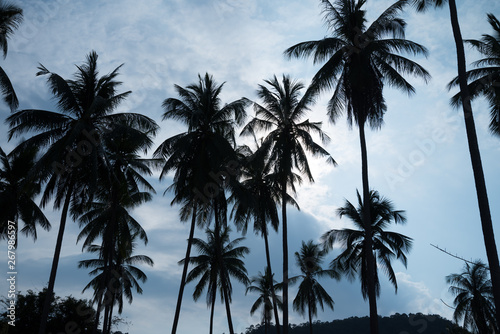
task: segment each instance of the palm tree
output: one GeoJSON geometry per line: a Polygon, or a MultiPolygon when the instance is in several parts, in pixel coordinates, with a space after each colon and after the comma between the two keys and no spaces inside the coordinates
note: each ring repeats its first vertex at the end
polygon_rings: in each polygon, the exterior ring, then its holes
{"type": "MultiPolygon", "coordinates": [[[[258,275],[251,278],[250,283],[246,290],[246,294],[249,292],[259,293],[259,297],[254,303],[251,308],[250,313],[252,315],[260,308],[262,308],[262,321],[265,327],[265,333],[267,334],[271,323],[273,309],[275,306],[280,309],[282,309],[282,302],[280,297],[274,294],[282,288],[281,284],[276,283],[273,277],[274,275],[269,267],[265,267],[264,275],[259,271],[258,275]]],[[[276,322],[277,329],[279,325],[278,322],[276,322]]]]}
{"type": "Polygon", "coordinates": [[[86,247],[88,252],[99,254],[99,258],[95,259],[83,260],[79,262],[79,268],[94,268],[88,275],[95,276],[83,289],[82,293],[90,288],[94,288],[94,296],[93,303],[101,303],[104,295],[107,299],[105,316],[110,320],[103,324],[103,334],[107,334],[111,333],[112,314],[114,305],[118,303],[118,313],[121,314],[123,310],[123,297],[125,296],[130,305],[133,300],[133,289],[140,295],[143,291],[139,283],[140,280],[143,284],[147,279],[146,274],[135,265],[143,263],[153,267],[154,261],[149,257],[144,255],[133,255],[134,244],[122,243],[118,242],[116,248],[115,256],[112,260],[112,266],[105,263],[102,257],[104,251],[100,245],[90,245],[86,247]]]}
{"type": "MultiPolygon", "coordinates": [[[[94,192],[98,189],[100,170],[108,168],[105,147],[102,143],[104,136],[115,137],[121,132],[156,134],[158,127],[153,120],[141,114],[127,113],[112,113],[130,92],[117,94],[116,89],[121,83],[115,80],[120,66],[108,74],[100,77],[97,68],[97,54],[92,50],[83,65],[78,66],[73,80],[66,80],[40,65],[38,75],[47,75],[49,87],[56,98],[60,112],[32,109],[18,111],[6,118],[10,126],[9,139],[29,131],[36,134],[19,144],[15,150],[21,151],[34,147],[47,148],[35,165],[31,177],[37,182],[46,184],[42,197],[43,207],[54,197],[54,209],[62,208],[62,212],[48,287],[48,296],[53,292],[64,232],[70,203],[74,210],[80,209],[87,203],[91,202],[94,192]]],[[[50,305],[50,299],[46,299],[44,306],[39,334],[44,334],[50,305]]]]}
{"type": "Polygon", "coordinates": [[[316,278],[327,277],[339,279],[340,275],[333,269],[322,269],[321,264],[325,258],[326,253],[320,250],[320,245],[316,244],[310,239],[306,244],[303,240],[300,252],[295,252],[296,262],[302,273],[301,275],[295,277],[294,280],[302,279],[293,303],[294,310],[298,311],[301,315],[305,315],[307,310],[309,321],[310,334],[313,333],[312,317],[317,315],[317,305],[318,303],[324,311],[324,303],[333,310],[334,306],[333,300],[329,294],[324,289],[316,278]]]}
{"type": "MultiPolygon", "coordinates": [[[[19,220],[23,220],[24,226],[20,231],[27,236],[32,236],[35,241],[37,238],[37,225],[41,226],[44,230],[49,230],[51,225],[38,205],[34,202],[34,198],[40,193],[41,189],[40,184],[27,181],[27,177],[30,170],[34,166],[38,150],[35,148],[19,152],[13,152],[7,155],[0,147],[0,159],[2,166],[0,170],[0,215],[1,219],[0,234],[0,238],[7,238],[8,234],[8,222],[11,221],[16,225],[15,232],[19,231],[19,220]]],[[[17,236],[15,239],[17,244],[17,236]]]]}
{"type": "MultiPolygon", "coordinates": [[[[7,55],[8,47],[7,41],[10,37],[19,26],[23,19],[23,13],[22,9],[13,4],[2,1],[0,3],[0,47],[2,50],[4,60],[7,55]]],[[[19,103],[12,84],[5,71],[0,66],[0,90],[3,94],[3,98],[13,112],[18,107],[19,103]]]]}
{"type": "Polygon", "coordinates": [[[493,227],[484,174],[477,137],[471,102],[471,95],[467,81],[467,75],[464,45],[459,23],[457,7],[455,0],[412,0],[418,11],[424,11],[430,7],[442,7],[448,2],[450,14],[450,19],[457,52],[457,56],[458,82],[460,90],[460,99],[464,116],[465,126],[474,179],[484,241],[488,262],[490,270],[494,297],[497,323],[500,323],[500,265],[493,227]]]}
{"type": "MultiPolygon", "coordinates": [[[[240,259],[250,252],[247,247],[237,245],[245,238],[240,238],[230,241],[229,236],[230,228],[226,226],[219,230],[206,230],[207,238],[207,242],[197,238],[192,239],[193,245],[197,248],[200,255],[194,257],[190,257],[189,260],[195,267],[190,271],[187,277],[186,283],[199,279],[194,291],[193,296],[194,300],[197,301],[205,289],[207,290],[207,305],[211,308],[210,323],[210,334],[213,334],[213,322],[215,303],[217,295],[217,290],[219,290],[221,296],[221,300],[225,303],[229,329],[233,334],[230,306],[232,293],[232,285],[230,279],[232,277],[247,286],[249,282],[244,262],[240,259]]],[[[183,259],[178,263],[185,263],[187,259],[183,259]]]]}
{"type": "MultiPolygon", "coordinates": [[[[245,108],[249,101],[244,98],[222,105],[220,94],[224,84],[217,85],[212,76],[207,73],[204,77],[198,76],[199,81],[184,88],[177,85],[175,87],[180,98],[168,98],[163,103],[164,111],[163,120],[173,119],[179,121],[187,125],[187,131],[176,135],[164,141],[155,152],[154,156],[166,160],[159,179],[165,178],[170,171],[175,171],[173,183],[169,189],[173,191],[175,196],[172,204],[183,204],[180,216],[181,221],[185,221],[191,217],[191,224],[184,265],[172,329],[172,334],[176,333],[182,301],[194,232],[197,220],[201,225],[206,220],[214,199],[218,198],[225,181],[225,177],[220,175],[234,176],[234,171],[227,166],[238,160],[234,150],[235,142],[235,127],[242,124],[246,116],[245,108]]],[[[218,224],[221,213],[216,215],[218,224]]]]}
{"type": "MultiPolygon", "coordinates": [[[[494,31],[494,35],[483,34],[481,40],[466,40],[464,41],[481,53],[485,58],[476,61],[472,64],[478,68],[466,72],[468,81],[472,81],[468,85],[469,94],[472,100],[482,95],[486,97],[490,107],[490,129],[493,134],[500,135],[500,21],[492,14],[487,14],[488,20],[494,31]]],[[[452,99],[452,106],[459,107],[462,102],[460,93],[457,93],[452,99]]],[[[453,87],[459,86],[459,81],[457,76],[448,86],[449,90],[453,87]]]]}
{"type": "Polygon", "coordinates": [[[334,160],[325,149],[315,142],[310,133],[318,135],[323,143],[328,142],[329,138],[321,129],[321,122],[301,121],[305,116],[313,102],[313,98],[309,93],[300,97],[300,92],[304,85],[299,82],[292,80],[289,76],[283,75],[281,85],[275,75],[272,79],[264,81],[271,87],[269,88],[260,84],[257,93],[263,104],[253,103],[256,115],[243,129],[242,134],[254,134],[260,130],[270,131],[263,140],[261,148],[269,157],[269,162],[278,179],[277,183],[281,193],[283,249],[283,320],[284,334],[288,334],[288,249],[286,203],[289,197],[287,188],[295,192],[295,183],[301,182],[300,176],[294,173],[294,169],[304,174],[310,182],[314,181],[307,159],[306,150],[316,156],[327,156],[329,163],[335,164],[334,160]]]}
{"type": "MultiPolygon", "coordinates": [[[[395,210],[392,203],[388,199],[381,197],[377,191],[370,191],[370,218],[371,232],[367,231],[364,218],[365,210],[362,196],[357,191],[358,203],[358,208],[346,200],[345,205],[337,210],[339,217],[347,216],[354,224],[355,229],[333,229],[325,233],[322,238],[325,249],[331,249],[337,242],[344,250],[331,263],[332,268],[344,273],[351,279],[356,276],[360,277],[362,294],[365,299],[369,298],[369,290],[370,276],[368,270],[368,257],[373,257],[386,274],[397,292],[397,280],[391,262],[395,259],[400,260],[406,267],[407,263],[406,254],[410,251],[412,244],[412,239],[404,235],[386,230],[390,223],[403,224],[407,221],[403,211],[395,210]],[[372,239],[371,247],[367,246],[368,239],[372,239]],[[368,238],[369,232],[373,237],[368,238]]],[[[374,284],[376,296],[380,295],[380,284],[376,267],[374,278],[374,284]]]]}
{"type": "MultiPolygon", "coordinates": [[[[368,167],[365,128],[367,123],[374,129],[381,128],[387,107],[383,94],[384,84],[397,88],[410,95],[415,91],[413,86],[403,77],[404,73],[414,75],[427,81],[430,77],[427,71],[414,61],[404,57],[400,53],[404,52],[415,55],[427,55],[426,48],[414,42],[404,39],[406,22],[398,16],[407,4],[406,0],[397,1],[383,12],[371,25],[367,26],[366,13],[363,7],[367,0],[336,0],[333,5],[329,0],[322,0],[324,19],[332,35],[317,41],[302,42],[287,49],[284,54],[289,58],[314,57],[314,63],[325,63],[315,75],[309,88],[313,94],[334,88],[334,92],[328,104],[328,114],[332,122],[336,121],[344,111],[347,115],[348,124],[352,125],[353,121],[359,128],[362,168],[363,197],[365,204],[369,202],[370,190],[368,178],[368,167]]],[[[370,322],[371,333],[378,333],[378,322],[374,281],[375,271],[375,262],[372,256],[368,255],[370,322]]],[[[369,236],[371,227],[369,221],[364,222],[369,236]]],[[[367,237],[367,247],[371,248],[372,241],[367,237]]],[[[368,206],[364,217],[370,217],[368,206]]]]}
{"type": "MultiPolygon", "coordinates": [[[[248,227],[249,221],[253,219],[254,225],[254,232],[261,235],[264,240],[267,268],[273,274],[272,268],[268,236],[269,232],[268,223],[277,232],[279,224],[278,205],[281,193],[276,180],[277,175],[271,172],[271,166],[268,162],[267,153],[257,149],[254,153],[248,146],[242,146],[239,150],[241,156],[240,182],[235,183],[231,190],[233,191],[229,201],[234,203],[231,215],[234,221],[235,225],[245,233],[248,227]]],[[[273,307],[277,333],[280,334],[280,327],[278,311],[278,301],[273,299],[273,307]]],[[[287,201],[298,207],[292,197],[288,196],[287,201]]],[[[271,292],[270,296],[274,297],[274,286],[270,286],[271,292]]]]}
{"type": "Polygon", "coordinates": [[[452,274],[446,277],[446,282],[450,285],[449,290],[455,297],[454,302],[455,309],[453,317],[457,324],[462,318],[464,321],[464,328],[468,329],[475,333],[483,334],[492,333],[498,333],[498,329],[495,318],[495,308],[491,281],[489,277],[489,270],[480,260],[470,264],[466,262],[462,273],[458,274],[452,274]]]}

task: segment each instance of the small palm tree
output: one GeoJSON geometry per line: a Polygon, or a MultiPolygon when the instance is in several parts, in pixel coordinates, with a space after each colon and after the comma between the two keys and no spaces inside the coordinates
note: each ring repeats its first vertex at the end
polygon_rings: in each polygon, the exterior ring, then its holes
{"type": "Polygon", "coordinates": [[[329,139],[321,129],[321,122],[311,122],[307,119],[302,121],[314,101],[311,95],[306,94],[301,97],[301,91],[305,86],[301,83],[293,80],[288,76],[283,75],[281,84],[275,75],[271,80],[265,80],[269,87],[260,84],[257,94],[264,104],[253,103],[256,115],[244,128],[241,133],[255,135],[260,130],[269,131],[264,138],[260,149],[269,157],[269,163],[277,179],[277,183],[281,193],[283,256],[283,333],[288,334],[288,232],[286,207],[290,197],[288,190],[295,192],[295,184],[301,182],[300,176],[294,173],[295,169],[306,176],[310,182],[314,181],[308,162],[306,151],[316,156],[328,157],[327,161],[332,164],[336,163],[327,151],[315,142],[311,134],[318,135],[323,143],[327,143],[329,139]]]}
{"type": "MultiPolygon", "coordinates": [[[[221,231],[206,229],[207,241],[196,238],[193,239],[193,245],[197,248],[200,255],[188,258],[190,262],[195,267],[189,272],[186,282],[198,280],[193,295],[195,301],[199,299],[205,289],[207,290],[207,305],[211,308],[210,323],[210,334],[213,334],[213,322],[215,303],[218,290],[221,296],[221,300],[225,303],[229,329],[233,333],[230,307],[232,292],[232,285],[229,277],[232,277],[243,284],[248,285],[249,281],[244,263],[241,259],[244,255],[249,253],[249,248],[237,245],[245,238],[240,238],[230,241],[229,237],[230,227],[223,227],[221,231]]],[[[187,260],[184,259],[179,262],[183,263],[187,260]]]]}
{"type": "MultiPolygon", "coordinates": [[[[373,244],[372,249],[367,246],[367,232],[364,223],[363,201],[361,195],[357,192],[358,204],[357,208],[346,199],[345,205],[337,210],[339,217],[347,216],[353,223],[357,229],[333,229],[325,233],[322,237],[323,244],[326,249],[331,249],[335,243],[340,244],[344,251],[331,262],[331,267],[346,274],[351,279],[359,275],[363,297],[367,299],[369,291],[368,284],[369,277],[367,267],[367,259],[370,254],[376,259],[377,263],[384,270],[397,293],[397,281],[391,262],[395,259],[399,259],[406,267],[407,263],[406,254],[410,251],[412,244],[412,239],[404,235],[386,230],[390,223],[403,224],[407,221],[403,211],[395,210],[392,203],[388,199],[381,197],[377,191],[370,191],[370,218],[373,244]]],[[[380,293],[380,283],[376,269],[374,284],[377,298],[380,293]]]]}
{"type": "MultiPolygon", "coordinates": [[[[494,31],[494,35],[483,34],[481,40],[465,40],[465,42],[481,53],[485,58],[478,60],[473,63],[477,68],[467,72],[467,78],[469,82],[468,87],[471,100],[483,95],[488,102],[490,107],[490,129],[493,134],[500,136],[500,21],[492,14],[487,14],[488,20],[494,31]]],[[[452,99],[452,104],[456,107],[460,106],[462,102],[460,93],[457,93],[452,99]]],[[[457,76],[448,86],[449,89],[459,86],[459,80],[457,76]]]]}
{"type": "MultiPolygon", "coordinates": [[[[237,161],[235,150],[235,126],[241,126],[246,116],[245,108],[249,101],[244,98],[223,105],[220,96],[224,84],[217,85],[212,76],[207,73],[203,77],[199,75],[197,84],[191,84],[185,88],[175,85],[176,90],[180,98],[168,98],[163,103],[164,112],[163,120],[173,119],[184,123],[187,127],[187,131],[173,136],[164,141],[155,151],[154,156],[158,158],[163,158],[165,162],[159,179],[164,178],[170,171],[175,171],[173,183],[168,189],[174,191],[174,199],[171,204],[183,204],[180,216],[182,222],[191,218],[191,224],[182,276],[181,280],[172,329],[172,334],[176,333],[181,308],[183,293],[187,274],[196,221],[203,226],[207,218],[207,212],[212,210],[213,199],[220,199],[215,193],[223,193],[221,185],[224,181],[213,177],[219,173],[226,171],[226,164],[237,161]]],[[[222,207],[216,215],[218,224],[221,214],[222,207]]]]}
{"type": "MultiPolygon", "coordinates": [[[[250,283],[246,290],[246,294],[249,292],[258,293],[259,297],[254,303],[251,308],[250,313],[252,315],[260,308],[262,308],[262,323],[264,323],[265,329],[265,333],[267,334],[271,323],[273,309],[275,306],[280,309],[283,307],[281,298],[275,293],[281,290],[283,284],[276,283],[273,277],[274,275],[268,267],[266,267],[264,273],[259,272],[258,275],[251,278],[250,283]]],[[[276,322],[277,329],[279,324],[276,322]]]]}
{"type": "Polygon", "coordinates": [[[320,245],[316,244],[310,239],[306,244],[303,240],[300,252],[295,252],[295,256],[297,265],[301,270],[302,274],[291,279],[291,281],[301,280],[296,296],[293,302],[294,310],[298,311],[301,315],[305,315],[307,311],[309,322],[310,334],[314,333],[313,332],[312,318],[317,315],[317,305],[318,303],[323,311],[325,304],[333,310],[334,306],[333,299],[320,284],[317,279],[323,277],[327,277],[339,279],[340,275],[333,269],[322,269],[321,264],[325,258],[326,253],[320,250],[320,245]]]}
{"type": "MultiPolygon", "coordinates": [[[[477,136],[476,131],[473,111],[471,101],[472,96],[468,85],[465,53],[463,40],[459,22],[456,0],[412,0],[418,11],[424,11],[430,7],[442,7],[447,4],[449,8],[451,25],[457,52],[458,85],[460,89],[460,98],[464,117],[465,127],[474,179],[484,241],[489,267],[491,270],[491,276],[496,313],[496,320],[500,325],[500,262],[497,249],[486,185],[477,136]]],[[[491,64],[487,62],[483,64],[496,66],[498,64],[494,61],[491,64]]],[[[484,85],[488,85],[488,81],[485,81],[484,85]]]]}
{"type": "MultiPolygon", "coordinates": [[[[8,40],[21,23],[23,19],[23,13],[22,9],[11,3],[1,0],[0,3],[0,46],[1,47],[4,59],[7,55],[8,47],[8,40]]],[[[11,82],[5,71],[0,66],[0,91],[2,92],[3,98],[13,112],[18,107],[19,103],[11,82]]]]}
{"type": "Polygon", "coordinates": [[[491,282],[489,275],[489,270],[481,261],[477,261],[472,264],[466,263],[462,273],[458,274],[452,274],[446,277],[446,282],[450,285],[449,290],[455,297],[454,302],[455,309],[454,314],[454,319],[457,323],[463,319],[463,327],[475,333],[483,334],[492,333],[498,333],[498,329],[495,318],[495,308],[491,282]]]}
{"type": "Polygon", "coordinates": [[[0,175],[0,238],[7,238],[8,234],[8,221],[14,222],[16,227],[15,232],[19,231],[19,220],[23,220],[24,226],[20,231],[27,236],[32,236],[35,241],[37,237],[37,224],[45,230],[49,230],[51,226],[50,223],[38,205],[34,202],[34,198],[41,192],[41,187],[39,183],[28,182],[28,174],[35,164],[38,150],[35,148],[19,152],[13,152],[7,155],[0,147],[0,160],[1,164],[0,175]]]}

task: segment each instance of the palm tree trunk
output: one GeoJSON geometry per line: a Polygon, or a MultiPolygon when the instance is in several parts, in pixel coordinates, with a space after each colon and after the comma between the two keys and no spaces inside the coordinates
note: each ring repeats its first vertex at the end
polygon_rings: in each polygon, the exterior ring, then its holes
{"type": "Polygon", "coordinates": [[[311,308],[312,302],[311,298],[309,296],[308,314],[309,318],[309,322],[310,334],[313,334],[312,317],[312,312],[311,308]]]}
{"type": "Polygon", "coordinates": [[[283,175],[283,180],[281,185],[282,189],[282,235],[283,257],[283,334],[288,334],[289,319],[288,308],[288,253],[287,230],[287,226],[286,203],[286,179],[283,175]]]}
{"type": "Polygon", "coordinates": [[[216,290],[215,288],[213,294],[212,298],[211,307],[210,324],[210,329],[209,333],[212,334],[213,334],[213,327],[214,313],[216,298],[216,290]]]}
{"type": "Polygon", "coordinates": [[[103,327],[103,334],[106,334],[106,331],[108,327],[109,317],[109,310],[111,306],[110,307],[109,303],[106,303],[105,308],[104,314],[103,327]]]}
{"type": "Polygon", "coordinates": [[[181,306],[184,289],[186,282],[186,280],[191,249],[196,224],[196,220],[197,204],[195,203],[193,207],[192,221],[191,224],[186,253],[181,280],[178,297],[174,319],[172,330],[172,334],[175,334],[177,329],[181,306]]]}
{"type": "Polygon", "coordinates": [[[109,334],[111,333],[112,319],[113,310],[114,302],[115,297],[113,297],[113,302],[111,304],[109,312],[108,322],[108,326],[107,331],[106,333],[109,334]]]}
{"type": "Polygon", "coordinates": [[[62,209],[60,224],[54,254],[49,280],[46,297],[41,317],[41,321],[38,334],[45,334],[49,311],[50,311],[51,297],[53,293],[57,271],[62,245],[66,222],[73,189],[73,183],[71,183],[67,190],[65,201],[63,205],[63,211],[62,209]]]}
{"type": "Polygon", "coordinates": [[[363,200],[363,222],[365,230],[365,241],[368,277],[368,294],[370,314],[370,334],[379,334],[378,322],[377,303],[376,299],[375,276],[376,267],[375,260],[373,253],[372,231],[370,215],[370,196],[368,174],[368,167],[367,150],[365,134],[364,121],[361,121],[359,125],[360,140],[361,152],[362,172],[363,200]]]}
{"type": "Polygon", "coordinates": [[[97,306],[95,323],[93,327],[93,329],[92,334],[97,334],[97,330],[99,325],[100,320],[100,316],[102,305],[102,300],[103,296],[101,292],[99,293],[101,294],[98,301],[98,306],[97,306]]]}
{"type": "Polygon", "coordinates": [[[224,300],[225,300],[226,313],[228,320],[228,325],[230,334],[234,334],[234,330],[232,320],[230,309],[230,303],[226,285],[227,283],[225,279],[224,278],[222,283],[223,285],[224,300]]]}
{"type": "MultiPolygon", "coordinates": [[[[280,327],[278,310],[276,298],[273,281],[271,276],[271,284],[270,288],[272,296],[273,307],[276,326],[277,332],[277,334],[280,334],[280,327]]],[[[269,246],[267,228],[264,219],[263,228],[265,229],[263,232],[263,236],[265,243],[265,248],[267,264],[270,273],[273,274],[271,263],[269,246]]]]}
{"type": "Polygon", "coordinates": [[[458,74],[467,137],[473,172],[480,214],[483,236],[489,265],[496,311],[496,321],[500,325],[500,267],[489,205],[484,175],[477,138],[475,126],[466,76],[466,64],[464,48],[458,19],[458,15],[455,0],[449,0],[449,5],[452,28],[457,50],[458,74]]]}

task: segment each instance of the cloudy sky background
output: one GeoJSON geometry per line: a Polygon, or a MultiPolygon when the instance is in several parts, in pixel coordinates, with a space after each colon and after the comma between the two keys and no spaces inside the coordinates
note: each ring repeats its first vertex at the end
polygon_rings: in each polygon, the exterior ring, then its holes
{"type": "MultiPolygon", "coordinates": [[[[289,74],[307,84],[318,68],[309,60],[285,60],[283,50],[298,42],[320,39],[327,35],[317,0],[273,1],[218,0],[212,1],[177,0],[140,2],[131,0],[101,1],[15,1],[24,11],[24,22],[9,43],[9,55],[0,63],[13,82],[20,100],[20,108],[56,109],[44,77],[34,77],[39,63],[68,79],[91,50],[98,51],[101,74],[107,73],[124,62],[119,79],[124,82],[120,91],[133,90],[131,97],[120,106],[120,111],[141,112],[156,120],[161,127],[156,144],[185,129],[178,123],[161,121],[163,99],[176,96],[173,84],[184,86],[196,82],[198,74],[211,73],[219,83],[226,82],[222,95],[224,103],[244,96],[256,100],[256,86],[273,75],[289,74]]],[[[396,209],[407,210],[408,224],[392,228],[415,239],[407,269],[395,262],[399,286],[398,294],[383,277],[379,311],[381,315],[415,312],[432,313],[451,318],[452,311],[439,300],[452,304],[444,276],[461,270],[463,263],[433,248],[430,244],[435,244],[468,259],[486,259],[462,115],[450,107],[446,85],[456,74],[456,59],[448,12],[444,9],[418,14],[409,9],[404,16],[408,23],[407,38],[426,46],[430,52],[429,58],[414,58],[434,76],[427,85],[420,80],[408,78],[418,91],[412,98],[388,88],[384,91],[389,108],[381,131],[367,131],[370,186],[394,201],[396,209]]],[[[133,213],[148,232],[149,245],[138,248],[137,253],[149,255],[155,262],[154,268],[142,267],[148,276],[143,295],[135,295],[133,304],[125,306],[123,316],[130,323],[119,328],[132,333],[164,333],[170,331],[181,272],[176,262],[184,257],[188,227],[179,223],[177,209],[170,206],[171,195],[162,196],[171,179],[159,182],[156,175],[150,179],[158,192],[153,201],[139,208],[133,213]]],[[[326,118],[326,93],[307,116],[311,121],[324,121],[324,129],[332,139],[326,147],[339,165],[334,168],[319,160],[310,160],[316,182],[300,186],[297,199],[302,211],[289,210],[289,254],[299,250],[302,240],[317,239],[329,229],[348,226],[348,221],[336,218],[335,210],[347,199],[354,202],[361,185],[361,175],[358,130],[348,128],[344,118],[332,126],[326,118]]],[[[48,280],[60,213],[47,206],[46,213],[53,225],[51,232],[40,231],[37,242],[22,237],[18,250],[18,290],[41,290],[48,280]]],[[[499,140],[488,133],[489,115],[484,101],[477,101],[473,105],[494,224],[500,220],[499,140]]],[[[67,226],[55,289],[56,295],[82,297],[80,292],[90,279],[86,271],[77,268],[77,261],[93,256],[81,253],[81,244],[77,245],[78,224],[70,222],[67,226]]],[[[319,312],[319,319],[326,320],[368,315],[368,304],[362,300],[359,282],[322,282],[335,301],[335,311],[319,312]]],[[[482,33],[492,33],[485,14],[490,11],[500,17],[500,2],[488,0],[462,0],[458,11],[464,38],[479,38],[482,33]]],[[[178,333],[204,332],[208,328],[209,314],[204,297],[194,304],[191,297],[194,285],[189,285],[185,292],[178,333]]],[[[239,332],[261,320],[258,315],[250,316],[249,310],[257,295],[244,296],[244,287],[235,284],[232,307],[235,330],[239,332]]],[[[250,277],[265,269],[263,242],[250,231],[244,244],[252,249],[245,261],[250,277]]],[[[272,233],[271,238],[273,265],[278,276],[281,268],[281,244],[279,234],[272,233]]],[[[384,0],[369,0],[366,6],[370,22],[393,2],[384,0]]],[[[227,332],[227,322],[222,304],[216,304],[215,333],[227,332]]],[[[1,146],[8,153],[21,139],[7,140],[7,127],[0,123],[1,146]]],[[[292,311],[291,323],[300,323],[306,320],[292,311]]],[[[7,293],[6,280],[0,280],[0,296],[7,293]]],[[[479,56],[467,49],[468,64],[479,56]]],[[[0,109],[3,120],[10,113],[4,104],[0,109]]],[[[291,256],[291,275],[299,274],[291,256]]],[[[328,261],[338,254],[338,250],[329,255],[328,261]]],[[[296,289],[292,287],[289,295],[294,298],[296,289]]],[[[203,238],[204,234],[198,229],[196,236],[203,238]]]]}

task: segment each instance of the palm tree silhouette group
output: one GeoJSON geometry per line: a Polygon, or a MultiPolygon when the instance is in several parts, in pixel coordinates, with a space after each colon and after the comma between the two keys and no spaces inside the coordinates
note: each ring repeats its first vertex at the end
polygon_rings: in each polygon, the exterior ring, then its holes
{"type": "MultiPolygon", "coordinates": [[[[163,119],[181,122],[186,129],[162,141],[147,159],[160,126],[144,114],[118,111],[131,92],[119,92],[119,66],[104,76],[99,73],[97,52],[91,51],[68,80],[39,64],[37,76],[45,76],[58,110],[22,109],[6,72],[0,66],[0,88],[4,101],[12,111],[7,118],[9,140],[26,135],[8,155],[0,147],[0,238],[7,238],[9,222],[13,222],[17,230],[36,239],[38,227],[48,230],[52,226],[42,210],[50,204],[61,213],[46,296],[53,295],[67,219],[79,222],[82,251],[94,254],[97,258],[80,261],[79,267],[89,269],[92,279],[83,289],[93,289],[92,303],[98,305],[94,333],[111,333],[115,305],[122,314],[125,299],[132,304],[134,291],[140,295],[147,276],[137,265],[154,265],[150,256],[133,254],[138,243],[148,244],[146,229],[134,218],[132,210],[152,200],[155,190],[148,179],[159,169],[159,180],[173,179],[164,192],[173,194],[171,204],[179,207],[179,221],[190,223],[185,256],[179,262],[183,267],[171,332],[177,334],[186,284],[195,282],[193,298],[196,302],[206,291],[206,301],[210,311],[209,332],[213,333],[216,301],[219,297],[224,305],[230,334],[235,334],[231,310],[233,283],[244,284],[247,293],[258,293],[258,298],[249,310],[252,315],[260,309],[266,334],[270,330],[273,317],[277,334],[290,332],[289,286],[300,281],[292,308],[308,318],[311,334],[319,306],[333,309],[334,301],[321,279],[360,278],[362,296],[369,301],[370,333],[378,334],[377,299],[381,293],[378,269],[382,269],[396,290],[398,286],[392,263],[397,259],[405,265],[413,242],[410,237],[388,230],[388,225],[406,223],[404,212],[394,209],[392,202],[370,187],[366,127],[381,129],[387,109],[383,88],[393,87],[411,96],[416,92],[406,75],[429,81],[430,74],[409,56],[427,56],[427,48],[405,38],[406,23],[400,16],[411,4],[419,11],[445,4],[445,0],[396,0],[371,23],[367,21],[366,0],[319,0],[329,35],[321,39],[297,43],[284,51],[286,58],[313,58],[313,63],[321,65],[308,86],[286,74],[271,77],[257,87],[257,102],[244,97],[227,103],[222,102],[224,83],[220,84],[208,73],[198,76],[197,82],[185,86],[175,85],[176,96],[163,100],[163,119]],[[358,207],[347,201],[337,211],[339,218],[348,217],[354,228],[333,228],[322,235],[320,244],[313,241],[304,242],[294,256],[301,275],[290,277],[288,232],[290,223],[287,210],[291,205],[299,209],[296,199],[297,188],[303,181],[314,182],[309,159],[322,158],[333,167],[337,163],[324,146],[330,142],[320,122],[310,121],[308,116],[319,95],[331,93],[326,113],[333,124],[345,113],[349,126],[355,125],[359,131],[362,191],[357,193],[358,207]],[[251,249],[240,245],[244,237],[230,238],[230,221],[244,235],[252,222],[254,232],[263,238],[266,260],[265,271],[249,279],[244,259],[251,249]],[[273,230],[281,233],[281,254],[270,245],[269,237],[273,230]],[[324,270],[322,264],[326,256],[340,245],[340,252],[324,270]],[[273,271],[271,256],[282,259],[281,276],[273,271]],[[238,132],[245,142],[253,140],[255,148],[238,143],[238,132]],[[197,227],[205,232],[206,240],[194,237],[197,227]],[[247,121],[248,108],[253,107],[254,115],[247,121]],[[193,245],[198,254],[192,256],[193,245]]],[[[496,332],[500,319],[500,270],[471,104],[472,99],[486,96],[490,109],[490,129],[496,135],[500,135],[500,22],[492,13],[487,16],[494,33],[483,35],[481,39],[465,41],[485,57],[474,63],[475,69],[467,71],[455,0],[448,0],[457,50],[458,76],[450,82],[449,89],[459,87],[460,91],[452,99],[452,104],[463,108],[481,220],[489,266],[478,263],[467,265],[463,273],[447,276],[451,292],[455,294],[455,320],[464,319],[464,325],[480,333],[496,332]]],[[[0,48],[6,58],[7,42],[22,21],[22,8],[0,1],[0,48]]],[[[51,298],[44,301],[38,334],[44,334],[51,307],[51,298]]]]}

